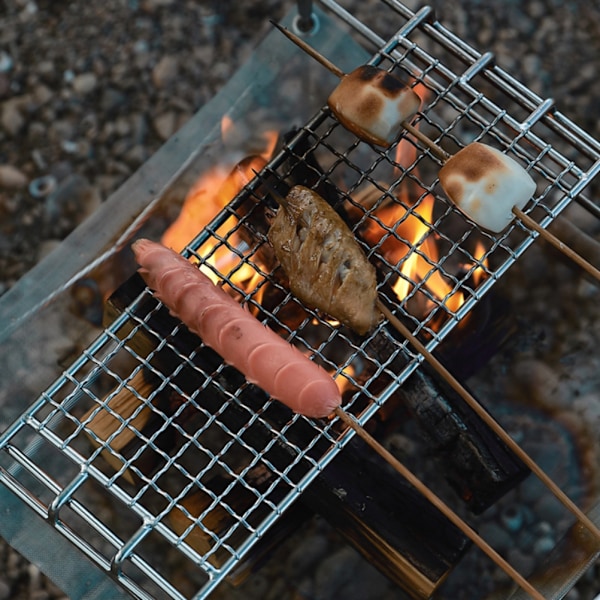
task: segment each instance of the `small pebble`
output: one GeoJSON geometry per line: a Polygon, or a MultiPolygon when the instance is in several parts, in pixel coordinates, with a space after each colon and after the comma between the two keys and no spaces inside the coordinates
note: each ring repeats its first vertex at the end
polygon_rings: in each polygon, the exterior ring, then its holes
{"type": "Polygon", "coordinates": [[[511,548],[507,554],[507,560],[517,571],[526,576],[531,573],[535,566],[535,560],[533,556],[525,553],[520,548],[511,548]]]}
{"type": "Polygon", "coordinates": [[[12,136],[15,137],[19,134],[24,127],[26,122],[20,108],[21,104],[20,100],[11,99],[3,103],[0,109],[0,123],[3,129],[12,136]]]}
{"type": "Polygon", "coordinates": [[[339,589],[346,584],[348,577],[356,567],[360,559],[355,550],[349,547],[344,547],[333,554],[325,558],[319,565],[315,575],[315,584],[323,596],[329,598],[337,597],[339,589]]]}
{"type": "Polygon", "coordinates": [[[31,181],[29,185],[29,193],[35,198],[44,198],[53,192],[57,186],[57,179],[52,175],[45,175],[31,181]]]}
{"type": "Polygon", "coordinates": [[[154,120],[153,125],[155,130],[161,139],[166,141],[175,133],[177,124],[177,116],[174,112],[170,111],[157,116],[154,120]]]}
{"type": "Polygon", "coordinates": [[[178,61],[176,57],[172,56],[164,56],[152,70],[152,81],[156,88],[166,88],[174,83],[178,75],[178,61]]]}
{"type": "Polygon", "coordinates": [[[327,546],[325,538],[319,535],[308,535],[299,541],[298,545],[294,548],[288,557],[287,562],[296,572],[301,574],[311,568],[326,556],[327,546]]]}
{"type": "Polygon", "coordinates": [[[14,190],[23,189],[27,184],[27,176],[21,171],[15,167],[10,165],[0,165],[0,188],[4,188],[10,190],[14,190]]]}
{"type": "Polygon", "coordinates": [[[500,517],[504,526],[508,531],[515,532],[519,530],[524,525],[524,517],[523,512],[519,506],[514,504],[506,507],[501,513],[500,517]]]}
{"type": "Polygon", "coordinates": [[[7,582],[6,582],[1,579],[0,580],[0,600],[10,600],[11,596],[11,589],[7,582]]]}
{"type": "Polygon", "coordinates": [[[89,94],[95,90],[97,86],[97,76],[93,73],[83,73],[74,77],[72,81],[72,86],[75,92],[84,95],[89,94]]]}
{"type": "Polygon", "coordinates": [[[542,537],[535,542],[533,548],[533,554],[537,557],[542,557],[546,555],[552,551],[555,546],[555,540],[550,537],[542,537]]]}
{"type": "Polygon", "coordinates": [[[513,539],[512,534],[499,524],[494,522],[488,522],[480,525],[480,535],[491,545],[500,552],[504,552],[513,545],[513,539]]]}
{"type": "Polygon", "coordinates": [[[14,63],[12,57],[8,53],[4,51],[0,51],[0,72],[4,73],[10,71],[13,67],[14,63]]]}
{"type": "Polygon", "coordinates": [[[537,517],[541,520],[555,523],[559,521],[565,509],[562,506],[551,494],[547,494],[539,499],[534,507],[534,511],[537,517]]]}

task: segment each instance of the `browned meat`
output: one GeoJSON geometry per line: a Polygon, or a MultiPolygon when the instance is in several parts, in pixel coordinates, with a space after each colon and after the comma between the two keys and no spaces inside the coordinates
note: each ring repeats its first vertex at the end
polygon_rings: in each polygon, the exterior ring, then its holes
{"type": "Polygon", "coordinates": [[[289,278],[291,290],[296,297],[309,306],[314,307],[333,317],[362,335],[374,327],[382,317],[376,307],[377,294],[375,269],[366,258],[352,233],[337,213],[315,192],[302,186],[295,186],[290,191],[271,226],[268,236],[279,262],[289,278]]]}

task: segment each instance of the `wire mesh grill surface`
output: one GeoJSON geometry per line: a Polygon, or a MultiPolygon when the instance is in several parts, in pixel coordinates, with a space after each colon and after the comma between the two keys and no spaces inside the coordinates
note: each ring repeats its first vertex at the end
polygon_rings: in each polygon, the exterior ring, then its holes
{"type": "MultiPolygon", "coordinates": [[[[137,597],[185,597],[163,557],[162,549],[176,546],[204,594],[215,588],[350,439],[336,421],[317,421],[294,415],[267,397],[195,339],[140,285],[139,294],[65,372],[2,436],[2,482],[137,597]],[[100,414],[112,416],[111,434],[101,437],[94,426],[100,414]],[[119,410],[118,401],[128,399],[129,412],[119,410]],[[43,468],[34,457],[45,457],[43,468]],[[187,500],[196,498],[195,510],[187,500]]],[[[371,261],[378,267],[380,296],[431,350],[441,344],[537,237],[517,221],[500,235],[488,235],[448,203],[436,180],[441,161],[408,135],[385,151],[355,140],[324,108],[299,130],[261,175],[228,204],[187,248],[187,252],[258,317],[333,373],[344,388],[344,407],[365,424],[418,366],[423,359],[383,324],[363,339],[294,300],[272,258],[265,235],[273,205],[265,180],[282,191],[296,182],[318,189],[347,219],[371,261]],[[412,222],[422,228],[414,240],[406,238],[402,224],[412,222]],[[427,265],[418,277],[402,269],[411,260],[427,265]],[[432,291],[438,278],[445,284],[441,293],[432,291]],[[391,222],[383,216],[394,210],[391,222]]],[[[424,99],[417,126],[451,154],[476,139],[514,156],[535,178],[538,191],[526,210],[545,228],[575,198],[594,211],[581,192],[599,170],[600,146],[553,108],[494,65],[491,56],[474,51],[433,20],[427,8],[415,14],[396,2],[385,3],[399,24],[398,34],[385,41],[331,2],[322,3],[378,48],[371,62],[410,82],[424,99]]]]}

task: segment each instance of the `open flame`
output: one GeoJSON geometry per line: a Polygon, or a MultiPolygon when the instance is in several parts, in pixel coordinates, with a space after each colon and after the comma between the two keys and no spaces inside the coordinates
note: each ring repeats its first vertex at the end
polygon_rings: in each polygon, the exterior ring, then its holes
{"type": "MultiPolygon", "coordinates": [[[[184,248],[242,189],[254,176],[254,171],[260,171],[273,154],[278,138],[278,131],[266,130],[262,136],[264,143],[261,151],[234,165],[219,164],[201,175],[189,191],[177,218],[166,230],[161,239],[162,244],[180,253],[184,248]]],[[[203,254],[209,255],[208,261],[218,272],[226,273],[234,267],[238,267],[232,279],[237,283],[246,281],[256,275],[252,267],[244,263],[238,265],[239,257],[224,245],[217,246],[217,242],[212,242],[202,248],[203,254]]],[[[224,116],[221,123],[221,131],[224,140],[236,126],[230,117],[224,116]]],[[[216,233],[223,232],[224,235],[235,228],[237,219],[232,215],[221,225],[216,233]]],[[[220,280],[210,268],[203,267],[203,271],[215,284],[220,280]]],[[[244,244],[243,240],[234,234],[229,241],[235,244],[244,244]]]]}
{"type": "MultiPolygon", "coordinates": [[[[377,249],[387,262],[397,267],[400,274],[392,286],[399,300],[411,299],[411,311],[418,310],[420,318],[433,308],[430,295],[454,313],[465,301],[463,291],[454,288],[454,283],[443,276],[438,265],[440,259],[439,244],[432,226],[435,201],[433,195],[428,193],[415,200],[422,191],[411,189],[413,182],[408,181],[396,191],[397,202],[389,199],[375,211],[374,216],[360,233],[366,242],[377,249]],[[427,289],[427,294],[415,294],[414,289],[427,289]]],[[[217,165],[201,176],[187,194],[179,216],[163,234],[162,243],[180,252],[242,189],[254,176],[254,171],[260,171],[274,152],[278,137],[277,130],[267,130],[260,136],[262,149],[236,164],[217,165]]],[[[207,263],[220,273],[231,273],[230,280],[242,289],[251,290],[258,285],[260,278],[252,266],[240,260],[237,253],[230,250],[232,244],[242,253],[246,243],[235,231],[238,219],[233,214],[216,230],[217,237],[227,237],[229,244],[220,244],[212,238],[200,249],[207,263]]],[[[410,166],[417,160],[417,146],[404,138],[397,144],[396,164],[410,166]]],[[[476,266],[485,254],[484,246],[480,244],[473,254],[474,263],[466,266],[470,270],[473,283],[477,284],[485,275],[485,269],[476,266]]],[[[237,138],[236,125],[227,115],[221,122],[222,136],[227,147],[227,139],[237,138]]],[[[202,266],[204,272],[216,283],[221,282],[210,267],[202,266]]],[[[425,90],[416,90],[423,97],[425,90]]]]}
{"type": "MultiPolygon", "coordinates": [[[[435,200],[433,195],[427,193],[415,202],[423,190],[414,191],[410,186],[416,185],[410,180],[406,180],[396,193],[399,202],[389,201],[375,211],[375,219],[372,219],[363,235],[366,241],[372,246],[378,246],[380,252],[387,262],[397,267],[400,275],[392,287],[400,301],[407,299],[417,286],[422,285],[434,297],[444,303],[448,310],[455,312],[466,301],[463,292],[454,288],[453,284],[444,277],[437,266],[440,260],[439,246],[433,229],[435,200]]],[[[395,163],[408,167],[414,164],[417,159],[417,146],[404,138],[397,145],[395,163]]],[[[473,255],[475,262],[485,265],[482,261],[486,249],[479,241],[473,255]]],[[[485,276],[485,269],[477,266],[470,274],[475,285],[485,276]]],[[[422,293],[419,298],[419,306],[423,313],[427,313],[426,306],[430,303],[422,293]]],[[[427,89],[419,83],[414,89],[424,100],[427,95],[427,89]]]]}
{"type": "MultiPolygon", "coordinates": [[[[379,223],[368,228],[364,235],[366,241],[373,245],[378,245],[380,253],[390,264],[398,266],[400,275],[392,287],[399,300],[407,299],[414,288],[421,283],[436,298],[443,301],[445,306],[454,313],[463,303],[465,298],[462,291],[454,289],[453,285],[442,275],[437,265],[440,259],[438,245],[431,224],[433,220],[434,198],[430,193],[423,197],[419,203],[409,209],[402,203],[391,203],[375,212],[379,223]]],[[[479,262],[485,250],[482,244],[478,244],[474,258],[479,262]]],[[[479,267],[472,272],[475,279],[480,278],[485,271],[479,267]]]]}

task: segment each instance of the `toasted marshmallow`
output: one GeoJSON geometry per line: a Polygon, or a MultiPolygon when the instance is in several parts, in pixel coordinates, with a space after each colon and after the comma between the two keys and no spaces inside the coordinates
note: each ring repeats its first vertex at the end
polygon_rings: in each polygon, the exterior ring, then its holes
{"type": "Polygon", "coordinates": [[[402,122],[414,116],[420,107],[421,99],[414,91],[388,72],[370,65],[363,65],[343,77],[328,99],[328,105],[342,125],[363,140],[384,147],[390,146],[397,138],[402,128],[402,122]]]}
{"type": "Polygon", "coordinates": [[[536,186],[535,181],[518,162],[494,148],[478,142],[473,142],[449,159],[439,171],[439,180],[447,196],[469,217],[484,229],[497,233],[506,228],[514,218],[513,206],[522,209],[535,192],[536,186]]]}

